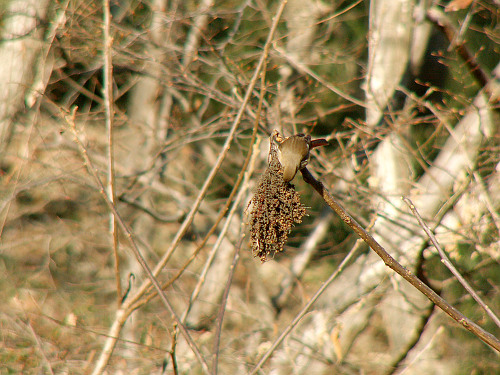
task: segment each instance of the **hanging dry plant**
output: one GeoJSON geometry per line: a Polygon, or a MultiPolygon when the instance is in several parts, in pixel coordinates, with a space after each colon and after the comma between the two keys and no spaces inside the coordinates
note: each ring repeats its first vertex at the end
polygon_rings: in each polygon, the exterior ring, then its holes
{"type": "Polygon", "coordinates": [[[269,166],[259,180],[258,186],[254,196],[251,202],[250,217],[249,223],[250,227],[252,252],[255,257],[259,257],[263,263],[273,257],[275,253],[282,251],[287,239],[293,223],[301,223],[303,217],[306,213],[306,208],[300,201],[300,196],[297,192],[292,184],[284,181],[283,174],[283,168],[278,158],[278,147],[275,143],[271,141],[269,156],[269,166]]]}

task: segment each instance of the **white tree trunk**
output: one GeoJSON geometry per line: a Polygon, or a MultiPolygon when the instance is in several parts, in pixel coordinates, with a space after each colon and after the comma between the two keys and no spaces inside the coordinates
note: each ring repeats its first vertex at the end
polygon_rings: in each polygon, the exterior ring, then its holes
{"type": "Polygon", "coordinates": [[[49,2],[48,0],[12,0],[8,6],[4,18],[4,26],[2,32],[0,48],[0,100],[0,154],[8,144],[13,130],[15,114],[24,109],[24,97],[27,90],[31,85],[33,77],[36,73],[34,63],[42,46],[43,30],[39,25],[38,19],[45,17],[49,2]]]}

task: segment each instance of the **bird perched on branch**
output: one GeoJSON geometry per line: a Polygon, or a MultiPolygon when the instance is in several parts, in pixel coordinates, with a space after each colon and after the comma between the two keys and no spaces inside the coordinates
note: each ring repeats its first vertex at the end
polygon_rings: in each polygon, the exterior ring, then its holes
{"type": "Polygon", "coordinates": [[[303,169],[308,163],[310,156],[310,150],[316,147],[327,145],[329,143],[324,139],[320,139],[312,140],[310,135],[299,134],[293,135],[283,140],[276,131],[275,135],[276,139],[279,143],[278,148],[278,158],[283,168],[283,178],[286,183],[293,180],[298,170],[303,169]]]}

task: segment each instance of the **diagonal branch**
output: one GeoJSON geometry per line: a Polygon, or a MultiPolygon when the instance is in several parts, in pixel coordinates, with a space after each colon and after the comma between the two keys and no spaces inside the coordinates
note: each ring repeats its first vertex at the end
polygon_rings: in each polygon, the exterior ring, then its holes
{"type": "Polygon", "coordinates": [[[399,263],[368,233],[358,224],[332,196],[321,182],[315,179],[308,170],[305,168],[301,170],[304,180],[314,188],[324,200],[357,235],[366,242],[371,249],[383,260],[385,264],[401,276],[446,313],[465,328],[470,331],[491,347],[500,352],[500,340],[490,333],[486,331],[461,313],[409,271],[408,269],[399,263]]]}

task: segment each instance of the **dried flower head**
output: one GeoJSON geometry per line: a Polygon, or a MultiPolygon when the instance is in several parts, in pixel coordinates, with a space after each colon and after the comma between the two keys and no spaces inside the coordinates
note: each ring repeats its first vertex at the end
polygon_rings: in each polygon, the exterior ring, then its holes
{"type": "Polygon", "coordinates": [[[275,253],[282,251],[287,239],[293,223],[300,223],[306,212],[305,206],[301,204],[299,195],[292,184],[283,180],[283,169],[279,161],[277,153],[277,147],[272,141],[269,156],[269,166],[261,177],[255,194],[251,202],[250,221],[251,243],[253,255],[260,258],[263,262],[273,257],[275,253]]]}

